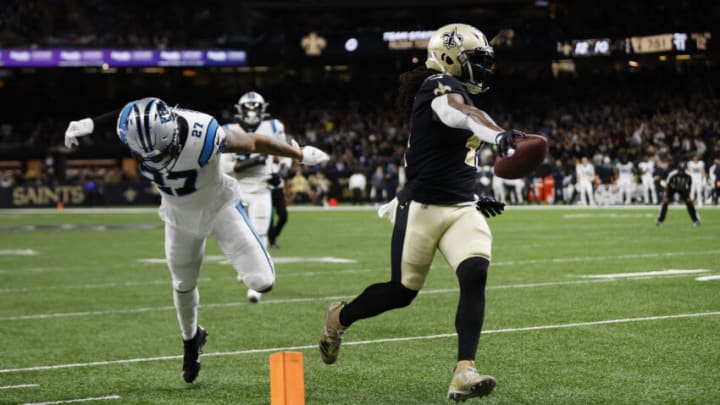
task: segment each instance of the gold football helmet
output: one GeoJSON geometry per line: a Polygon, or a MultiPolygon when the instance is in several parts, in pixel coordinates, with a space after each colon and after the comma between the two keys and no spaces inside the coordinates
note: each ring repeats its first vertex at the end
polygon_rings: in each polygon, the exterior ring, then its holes
{"type": "Polygon", "coordinates": [[[469,93],[477,94],[488,90],[487,82],[492,73],[494,53],[485,35],[478,29],[466,24],[455,23],[443,26],[432,35],[428,43],[428,55],[425,63],[427,68],[451,75],[461,81],[469,93]]]}

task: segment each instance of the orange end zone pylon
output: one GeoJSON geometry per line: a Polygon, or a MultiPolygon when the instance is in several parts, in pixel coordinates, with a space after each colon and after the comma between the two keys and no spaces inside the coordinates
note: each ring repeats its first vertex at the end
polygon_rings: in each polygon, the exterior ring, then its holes
{"type": "Polygon", "coordinates": [[[270,385],[271,405],[305,405],[304,379],[304,371],[303,354],[300,352],[292,352],[286,351],[275,353],[270,356],[270,385]]]}

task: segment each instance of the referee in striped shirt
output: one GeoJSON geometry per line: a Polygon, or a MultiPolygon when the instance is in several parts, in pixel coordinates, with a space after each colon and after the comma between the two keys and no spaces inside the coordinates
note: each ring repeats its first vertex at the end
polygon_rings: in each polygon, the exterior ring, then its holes
{"type": "Polygon", "coordinates": [[[695,209],[694,203],[690,195],[692,180],[691,176],[687,173],[685,163],[683,162],[678,164],[677,169],[671,172],[666,180],[665,191],[662,202],[661,210],[655,225],[660,226],[664,221],[666,216],[669,203],[673,199],[675,194],[678,194],[681,200],[685,201],[688,213],[692,221],[695,226],[700,226],[700,219],[695,209]]]}

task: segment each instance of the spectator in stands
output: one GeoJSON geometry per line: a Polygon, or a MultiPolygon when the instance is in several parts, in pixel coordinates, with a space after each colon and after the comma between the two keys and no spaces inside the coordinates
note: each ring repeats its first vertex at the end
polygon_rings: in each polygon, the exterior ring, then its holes
{"type": "Polygon", "coordinates": [[[364,173],[357,166],[352,174],[349,179],[348,185],[352,198],[352,204],[355,205],[361,204],[364,201],[367,184],[367,180],[364,173]]]}
{"type": "Polygon", "coordinates": [[[314,205],[326,207],[328,206],[328,192],[330,188],[330,181],[327,179],[322,171],[318,171],[311,175],[308,179],[309,184],[310,188],[310,193],[311,201],[314,205]]]}
{"type": "Polygon", "coordinates": [[[295,172],[295,176],[290,180],[291,200],[297,203],[305,203],[311,201],[311,191],[310,184],[308,180],[303,174],[301,169],[297,168],[295,172]]]}
{"type": "Polygon", "coordinates": [[[385,174],[382,166],[378,165],[375,170],[371,178],[371,186],[370,197],[373,203],[377,204],[387,200],[386,199],[384,188],[384,184],[385,174]]]}

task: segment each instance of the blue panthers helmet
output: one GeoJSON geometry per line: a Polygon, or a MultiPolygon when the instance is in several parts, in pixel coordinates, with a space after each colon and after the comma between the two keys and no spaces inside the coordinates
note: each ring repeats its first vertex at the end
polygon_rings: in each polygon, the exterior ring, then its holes
{"type": "Polygon", "coordinates": [[[165,102],[155,97],[149,97],[127,103],[123,108],[117,122],[117,133],[121,140],[128,145],[133,156],[146,167],[153,170],[166,172],[172,169],[180,153],[178,134],[178,124],[175,115],[165,102]]]}

